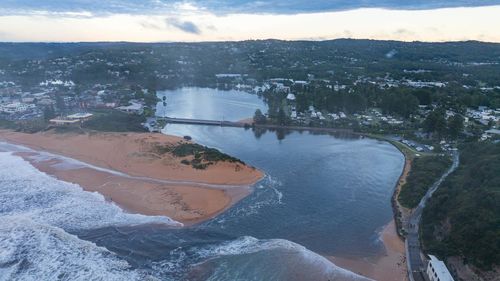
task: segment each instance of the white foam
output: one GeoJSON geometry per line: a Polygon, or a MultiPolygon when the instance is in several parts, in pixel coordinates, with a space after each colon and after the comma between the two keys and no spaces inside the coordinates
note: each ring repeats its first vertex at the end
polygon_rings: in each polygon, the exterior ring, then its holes
{"type": "Polygon", "coordinates": [[[126,213],[116,205],[106,202],[102,194],[83,191],[80,186],[58,180],[46,174],[39,171],[20,157],[4,152],[0,152],[0,216],[16,216],[25,217],[39,223],[43,223],[62,228],[66,230],[97,228],[109,226],[131,225],[147,223],[158,223],[172,225],[181,225],[174,221],[167,217],[138,215],[126,213]]]}
{"type": "Polygon", "coordinates": [[[267,251],[280,251],[283,261],[288,260],[299,263],[301,268],[309,268],[315,271],[323,271],[318,273],[318,276],[325,276],[334,280],[370,280],[370,279],[360,276],[352,272],[337,266],[324,257],[311,251],[300,245],[284,239],[276,239],[260,240],[256,238],[248,236],[244,236],[232,241],[223,243],[219,245],[204,248],[195,250],[202,259],[214,259],[226,256],[243,255],[252,254],[267,251]]]}
{"type": "Polygon", "coordinates": [[[260,209],[272,205],[279,205],[283,204],[283,194],[278,188],[282,186],[282,183],[278,180],[267,174],[264,179],[260,181],[256,187],[260,192],[252,197],[253,201],[249,204],[244,204],[235,208],[231,210],[225,215],[221,216],[218,221],[220,224],[220,219],[228,216],[240,218],[244,216],[248,216],[257,214],[260,209]]]}
{"type": "Polygon", "coordinates": [[[131,269],[129,264],[125,261],[121,260],[109,251],[90,242],[81,240],[57,227],[37,223],[25,217],[13,216],[8,217],[4,216],[0,218],[0,269],[0,281],[13,280],[33,281],[44,280],[153,280],[142,273],[131,269]]]}

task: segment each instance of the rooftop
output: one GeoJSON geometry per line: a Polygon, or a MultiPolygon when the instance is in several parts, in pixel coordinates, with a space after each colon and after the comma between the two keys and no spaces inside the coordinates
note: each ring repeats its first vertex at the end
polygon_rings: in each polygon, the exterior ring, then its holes
{"type": "Polygon", "coordinates": [[[452,277],[443,261],[440,260],[436,257],[432,255],[429,255],[430,261],[430,263],[434,269],[435,272],[440,281],[454,281],[453,277],[452,277]]]}

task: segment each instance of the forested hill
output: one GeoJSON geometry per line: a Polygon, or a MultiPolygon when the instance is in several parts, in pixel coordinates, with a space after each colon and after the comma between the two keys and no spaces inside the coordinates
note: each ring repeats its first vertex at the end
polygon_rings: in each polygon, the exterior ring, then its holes
{"type": "Polygon", "coordinates": [[[481,269],[489,270],[495,265],[500,265],[500,143],[473,143],[465,146],[461,151],[461,163],[456,172],[451,175],[447,179],[434,195],[424,211],[422,226],[423,236],[426,252],[437,254],[442,257],[459,256],[481,269]]]}

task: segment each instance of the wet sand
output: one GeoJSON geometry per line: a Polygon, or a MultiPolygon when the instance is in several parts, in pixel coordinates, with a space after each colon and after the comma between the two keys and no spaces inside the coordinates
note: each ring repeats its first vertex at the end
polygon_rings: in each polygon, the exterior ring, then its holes
{"type": "Polygon", "coordinates": [[[78,184],[86,191],[99,192],[108,200],[118,205],[128,212],[149,215],[158,215],[167,216],[186,225],[189,225],[209,219],[222,212],[252,192],[250,185],[261,178],[261,172],[250,167],[241,167],[237,169],[234,163],[221,163],[210,167],[206,170],[199,171],[181,164],[175,164],[181,160],[172,156],[160,158],[144,155],[150,140],[166,142],[178,142],[179,138],[169,136],[146,134],[107,134],[89,136],[85,135],[25,134],[1,131],[0,138],[11,143],[19,144],[35,149],[30,152],[19,152],[15,154],[30,162],[37,169],[61,180],[78,184]],[[58,156],[61,155],[84,162],[79,164],[58,156]],[[199,186],[202,184],[217,184],[217,186],[199,186]],[[48,151],[55,154],[47,154],[39,151],[48,151]],[[172,180],[180,182],[166,182],[162,180],[172,180]],[[92,166],[106,168],[101,170],[92,166]],[[232,185],[220,185],[221,182],[232,185]],[[189,179],[192,174],[195,180],[189,179]],[[174,173],[176,177],[169,178],[174,173]],[[92,165],[83,165],[85,162],[92,165]],[[217,180],[217,176],[223,177],[217,180]],[[117,171],[125,174],[112,172],[117,171]]]}
{"type": "Polygon", "coordinates": [[[377,257],[363,258],[328,257],[333,262],[337,265],[353,272],[378,281],[404,281],[408,280],[405,253],[404,241],[397,235],[394,221],[393,220],[385,226],[381,234],[381,239],[385,247],[385,254],[377,257]]]}

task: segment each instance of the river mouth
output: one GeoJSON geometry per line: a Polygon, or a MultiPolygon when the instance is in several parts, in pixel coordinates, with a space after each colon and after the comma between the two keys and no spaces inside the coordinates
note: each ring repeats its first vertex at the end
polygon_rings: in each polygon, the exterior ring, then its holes
{"type": "MultiPolygon", "coordinates": [[[[115,206],[110,208],[103,198],[81,191],[73,192],[66,183],[39,174],[27,163],[3,154],[0,163],[7,167],[14,164],[19,173],[9,173],[7,168],[0,172],[0,198],[13,200],[12,191],[31,190],[17,195],[20,204],[2,204],[0,238],[8,247],[8,252],[0,262],[0,273],[28,278],[37,270],[42,271],[46,279],[50,279],[50,264],[61,264],[62,280],[68,272],[80,273],[80,269],[106,280],[223,280],[312,280],[367,280],[336,266],[322,256],[368,257],[380,255],[385,251],[379,239],[380,229],[392,219],[390,198],[403,166],[404,159],[397,149],[388,143],[351,135],[334,135],[303,132],[254,131],[250,129],[168,124],[162,133],[180,136],[189,135],[197,142],[220,150],[264,171],[267,176],[255,185],[251,194],[223,213],[210,220],[183,228],[172,227],[160,220],[127,214],[115,206]],[[15,237],[9,234],[14,227],[17,231],[15,237]],[[26,249],[22,241],[31,241],[26,249]],[[36,259],[42,261],[41,265],[35,266],[36,259]]],[[[209,105],[216,108],[221,105],[217,102],[199,104],[196,99],[184,100],[185,90],[167,92],[169,106],[178,111],[177,117],[191,117],[181,111],[198,112],[205,110],[204,115],[191,115],[196,118],[216,119],[221,113],[214,109],[199,109],[209,105]],[[184,101],[184,105],[176,106],[175,99],[184,101]]],[[[234,121],[242,119],[264,105],[258,97],[241,93],[231,93],[231,103],[245,105],[225,112],[225,119],[234,121]],[[238,102],[239,94],[245,102],[238,102]]],[[[190,95],[201,96],[207,89],[189,89],[190,95]]],[[[80,274],[75,280],[84,280],[89,274],[80,274]]]]}

